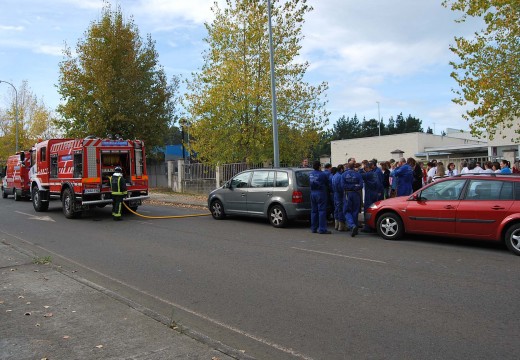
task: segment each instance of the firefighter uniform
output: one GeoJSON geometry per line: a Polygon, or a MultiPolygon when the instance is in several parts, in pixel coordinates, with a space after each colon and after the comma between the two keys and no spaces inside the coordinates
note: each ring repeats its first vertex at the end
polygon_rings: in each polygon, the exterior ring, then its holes
{"type": "Polygon", "coordinates": [[[126,182],[123,176],[121,167],[116,167],[114,173],[111,177],[110,181],[111,185],[111,190],[113,201],[112,215],[114,220],[121,220],[122,208],[123,199],[127,194],[126,182]]]}

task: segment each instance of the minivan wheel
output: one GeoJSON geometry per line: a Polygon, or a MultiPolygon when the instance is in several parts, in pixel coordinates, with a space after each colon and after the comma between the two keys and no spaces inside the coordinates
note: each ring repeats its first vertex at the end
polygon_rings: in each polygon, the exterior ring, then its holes
{"type": "Polygon", "coordinates": [[[516,255],[520,255],[520,223],[518,223],[510,226],[507,231],[505,235],[505,243],[509,250],[516,255]]]}
{"type": "Polygon", "coordinates": [[[379,235],[383,238],[387,240],[397,240],[403,237],[404,231],[404,226],[401,218],[397,215],[391,212],[388,212],[383,214],[378,218],[376,227],[379,235]]]}
{"type": "Polygon", "coordinates": [[[211,202],[210,210],[213,218],[217,220],[220,220],[225,218],[225,214],[223,205],[220,200],[215,200],[211,202]]]}
{"type": "Polygon", "coordinates": [[[284,208],[280,205],[273,205],[269,210],[268,214],[269,216],[269,221],[271,225],[277,228],[281,228],[286,226],[288,222],[286,213],[284,208]]]}

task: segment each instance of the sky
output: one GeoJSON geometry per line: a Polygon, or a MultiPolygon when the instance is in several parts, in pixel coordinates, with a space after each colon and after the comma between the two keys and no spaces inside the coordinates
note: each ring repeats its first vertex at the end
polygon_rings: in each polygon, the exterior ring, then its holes
{"type": "MultiPolygon", "coordinates": [[[[441,6],[442,0],[307,0],[314,10],[307,14],[303,28],[303,38],[300,59],[310,63],[304,80],[315,86],[324,81],[329,84],[327,107],[331,126],[342,116],[375,119],[380,115],[384,123],[401,113],[405,116],[411,115],[421,120],[425,131],[429,126],[437,135],[448,128],[469,130],[469,124],[461,118],[465,108],[451,102],[458,85],[450,76],[452,69],[448,62],[459,60],[448,48],[455,43],[454,36],[469,36],[483,27],[477,20],[461,24],[454,21],[463,15],[441,6]]],[[[61,100],[56,87],[59,77],[59,64],[64,58],[62,52],[66,45],[74,49],[92,23],[100,19],[103,0],[2,0],[0,6],[0,80],[7,81],[18,87],[26,80],[32,93],[50,109],[55,109],[61,100]]],[[[211,7],[215,0],[110,0],[111,4],[120,6],[125,17],[132,17],[143,39],[148,33],[155,42],[160,62],[170,79],[173,75],[190,78],[192,73],[200,69],[203,63],[202,52],[208,47],[203,40],[207,33],[203,23],[212,21],[211,7]]],[[[0,82],[0,107],[7,107],[12,89],[9,85],[0,82]]],[[[216,0],[223,5],[225,0],[216,0]]]]}

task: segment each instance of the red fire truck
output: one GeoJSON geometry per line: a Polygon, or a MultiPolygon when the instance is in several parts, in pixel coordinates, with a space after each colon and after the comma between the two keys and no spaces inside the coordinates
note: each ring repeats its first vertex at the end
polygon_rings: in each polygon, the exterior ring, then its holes
{"type": "Polygon", "coordinates": [[[23,198],[30,198],[30,180],[29,176],[30,164],[30,152],[26,151],[27,152],[18,152],[17,154],[9,156],[7,163],[3,171],[4,177],[2,183],[2,197],[6,198],[10,195],[14,196],[15,201],[19,201],[23,198]]]}
{"type": "Polygon", "coordinates": [[[77,217],[94,206],[102,207],[112,202],[109,178],[114,172],[116,166],[122,167],[128,190],[128,196],[124,200],[132,210],[136,210],[143,199],[148,198],[148,177],[146,172],[144,143],[139,140],[116,140],[88,137],[84,139],[52,139],[43,141],[36,144],[31,151],[31,168],[30,172],[31,186],[31,195],[34,209],[38,212],[47,211],[51,198],[58,198],[62,201],[63,213],[68,219],[77,217]]]}

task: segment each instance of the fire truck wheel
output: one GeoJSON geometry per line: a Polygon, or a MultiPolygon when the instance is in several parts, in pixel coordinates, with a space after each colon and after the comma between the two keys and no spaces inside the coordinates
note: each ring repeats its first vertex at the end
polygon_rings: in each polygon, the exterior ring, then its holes
{"type": "Polygon", "coordinates": [[[14,199],[15,201],[19,201],[21,200],[21,196],[16,189],[15,187],[13,190],[14,199]]]}
{"type": "Polygon", "coordinates": [[[82,213],[74,212],[74,197],[70,188],[66,188],[64,191],[62,196],[63,212],[66,218],[73,219],[71,218],[76,218],[82,213]]]}
{"type": "Polygon", "coordinates": [[[37,186],[33,186],[32,191],[32,198],[33,206],[36,212],[42,212],[47,211],[49,204],[48,202],[43,202],[41,199],[37,186]]]}

